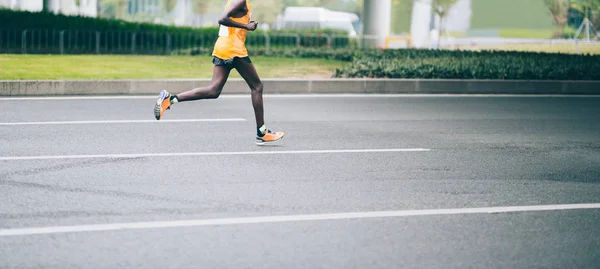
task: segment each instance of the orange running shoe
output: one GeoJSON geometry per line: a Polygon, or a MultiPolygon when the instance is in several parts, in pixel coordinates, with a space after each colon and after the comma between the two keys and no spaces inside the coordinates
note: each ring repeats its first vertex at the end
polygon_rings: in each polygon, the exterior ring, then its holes
{"type": "Polygon", "coordinates": [[[156,119],[159,120],[161,119],[163,115],[166,110],[170,109],[171,103],[171,96],[172,96],[168,91],[164,90],[162,90],[159,95],[156,103],[154,107],[154,114],[156,119]]]}
{"type": "Polygon", "coordinates": [[[267,130],[265,134],[261,137],[262,136],[257,136],[256,139],[256,144],[259,145],[271,144],[276,142],[280,140],[284,137],[284,133],[282,132],[272,132],[271,130],[267,130]]]}

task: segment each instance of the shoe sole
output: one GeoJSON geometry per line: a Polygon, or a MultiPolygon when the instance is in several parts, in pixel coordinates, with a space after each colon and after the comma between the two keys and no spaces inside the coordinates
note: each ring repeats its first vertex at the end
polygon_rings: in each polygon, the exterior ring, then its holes
{"type": "Polygon", "coordinates": [[[161,116],[161,112],[162,104],[165,99],[168,95],[166,91],[164,90],[163,89],[160,93],[154,108],[154,113],[156,120],[160,120],[161,116]]]}

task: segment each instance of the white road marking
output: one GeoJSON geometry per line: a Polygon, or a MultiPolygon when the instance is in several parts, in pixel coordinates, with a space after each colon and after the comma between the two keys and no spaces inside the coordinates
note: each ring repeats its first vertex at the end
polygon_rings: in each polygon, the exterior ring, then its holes
{"type": "Polygon", "coordinates": [[[337,150],[321,150],[277,151],[257,151],[235,152],[199,152],[177,153],[150,153],[128,154],[115,154],[93,155],[72,155],[26,156],[4,157],[0,157],[0,161],[32,160],[66,159],[78,159],[101,158],[129,158],[152,157],[169,157],[192,156],[211,156],[234,155],[263,155],[286,154],[325,154],[348,153],[375,153],[398,152],[423,152],[430,151],[430,149],[416,148],[409,148],[405,149],[371,149],[337,150]]]}
{"type": "Polygon", "coordinates": [[[161,120],[159,121],[154,119],[150,120],[119,120],[79,121],[57,121],[35,122],[8,122],[0,123],[0,126],[28,125],[52,125],[75,124],[112,124],[135,123],[171,123],[194,122],[232,122],[245,121],[245,119],[239,118],[224,118],[222,119],[187,119],[165,120],[161,120]]]}
{"type": "MultiPolygon", "coordinates": [[[[600,98],[600,95],[582,95],[540,94],[264,94],[263,98],[340,98],[344,97],[359,98],[376,98],[399,97],[403,98],[408,97],[486,97],[541,97],[548,98],[546,97],[577,98],[600,98]]],[[[59,96],[37,97],[6,97],[0,98],[0,101],[24,101],[47,100],[104,100],[127,99],[156,99],[157,97],[153,95],[129,95],[125,96],[121,95],[115,96],[110,96],[59,96]]],[[[219,99],[249,98],[249,94],[222,94],[219,99]]]]}
{"type": "Polygon", "coordinates": [[[147,95],[119,95],[117,96],[104,95],[100,96],[44,96],[22,97],[6,97],[0,98],[0,101],[26,101],[47,100],[105,100],[128,99],[156,99],[157,95],[153,96],[147,95]]]}
{"type": "Polygon", "coordinates": [[[486,214],[520,212],[551,211],[564,210],[587,209],[600,209],[600,203],[591,203],[589,204],[569,204],[547,205],[521,206],[497,207],[471,208],[437,209],[413,210],[384,211],[368,212],[355,212],[324,214],[300,215],[287,215],[273,216],[208,219],[144,222],[100,224],[65,226],[0,229],[0,237],[54,234],[66,233],[128,230],[153,229],[187,227],[215,226],[226,225],[254,224],[311,221],[324,221],[354,219],[381,218],[425,216],[453,215],[468,214],[486,214]]]}

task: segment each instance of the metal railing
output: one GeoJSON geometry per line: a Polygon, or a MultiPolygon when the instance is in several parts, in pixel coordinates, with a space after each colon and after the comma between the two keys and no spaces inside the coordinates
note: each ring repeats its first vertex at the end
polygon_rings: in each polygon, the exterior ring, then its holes
{"type": "MultiPolygon", "coordinates": [[[[193,51],[197,53],[210,53],[218,36],[204,33],[137,32],[123,31],[96,31],[72,29],[68,30],[54,29],[6,29],[0,28],[0,53],[21,54],[135,54],[156,55],[187,54],[193,51]]],[[[289,34],[273,32],[253,32],[248,34],[246,44],[249,49],[262,49],[299,48],[303,47],[328,49],[333,48],[412,48],[412,38],[403,36],[395,37],[390,36],[383,41],[374,36],[349,37],[344,35],[310,34],[289,34]]],[[[600,41],[588,42],[577,40],[548,40],[492,38],[453,38],[441,40],[440,48],[445,49],[472,50],[523,50],[580,53],[597,52],[600,41]]]]}
{"type": "MultiPolygon", "coordinates": [[[[0,53],[23,54],[132,54],[165,55],[183,53],[187,50],[197,50],[202,51],[211,50],[218,37],[214,35],[210,35],[203,33],[188,33],[184,34],[163,32],[98,31],[71,29],[67,30],[57,29],[0,29],[0,53]]],[[[313,34],[293,34],[258,32],[254,32],[247,35],[246,44],[247,48],[263,48],[267,50],[278,48],[298,48],[302,47],[317,48],[363,48],[382,47],[375,44],[376,37],[365,36],[353,38],[341,35],[313,34]]]]}

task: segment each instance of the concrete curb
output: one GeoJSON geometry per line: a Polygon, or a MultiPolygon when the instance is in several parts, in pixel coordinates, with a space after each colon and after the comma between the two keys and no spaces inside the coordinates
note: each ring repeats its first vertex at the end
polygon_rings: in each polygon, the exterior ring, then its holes
{"type": "MultiPolygon", "coordinates": [[[[600,81],[536,81],[514,80],[433,80],[411,79],[263,79],[266,94],[294,94],[319,93],[328,94],[343,93],[412,94],[547,94],[562,94],[593,95],[600,94],[600,81]]],[[[172,92],[179,92],[197,87],[204,87],[210,84],[210,79],[148,79],[144,80],[42,80],[0,81],[0,96],[40,96],[63,95],[152,95],[156,94],[162,89],[167,89],[172,92]]],[[[249,93],[249,88],[242,79],[229,79],[222,93],[249,93]]]]}

